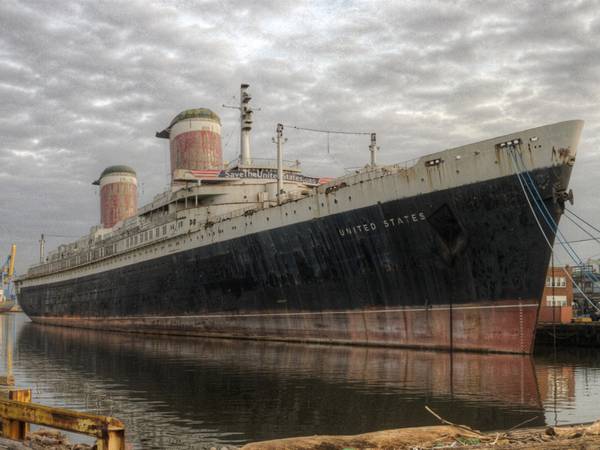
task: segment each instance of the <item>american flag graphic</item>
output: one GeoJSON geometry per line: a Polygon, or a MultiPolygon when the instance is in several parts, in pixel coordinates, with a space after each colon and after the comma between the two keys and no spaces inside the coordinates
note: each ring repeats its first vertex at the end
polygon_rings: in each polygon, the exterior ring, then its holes
{"type": "Polygon", "coordinates": [[[320,185],[325,184],[335,179],[334,177],[321,177],[323,178],[319,178],[319,183],[320,185]]]}
{"type": "Polygon", "coordinates": [[[203,179],[210,178],[218,178],[220,174],[223,171],[219,170],[190,170],[190,172],[194,177],[203,179]]]}

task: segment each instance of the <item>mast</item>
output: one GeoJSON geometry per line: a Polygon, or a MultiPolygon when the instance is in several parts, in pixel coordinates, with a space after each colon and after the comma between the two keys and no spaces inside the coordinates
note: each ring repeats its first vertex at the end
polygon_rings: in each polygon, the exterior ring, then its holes
{"type": "Polygon", "coordinates": [[[241,126],[240,135],[240,164],[246,166],[251,165],[250,142],[250,132],[252,128],[252,123],[253,111],[249,105],[251,98],[250,94],[247,92],[248,84],[241,84],[240,91],[240,128],[241,126]]]}
{"type": "Polygon", "coordinates": [[[285,142],[283,139],[283,124],[277,124],[276,133],[277,155],[277,195],[278,203],[281,203],[281,195],[284,191],[283,184],[283,143],[285,142]]]}
{"type": "Polygon", "coordinates": [[[370,166],[375,168],[376,164],[376,155],[378,148],[376,144],[376,133],[371,133],[370,135],[371,139],[371,143],[369,146],[370,154],[371,152],[370,159],[370,166]]]}
{"type": "Polygon", "coordinates": [[[39,246],[40,258],[40,263],[43,263],[44,261],[44,247],[45,243],[44,234],[41,234],[41,237],[39,241],[40,247],[39,246]]]}

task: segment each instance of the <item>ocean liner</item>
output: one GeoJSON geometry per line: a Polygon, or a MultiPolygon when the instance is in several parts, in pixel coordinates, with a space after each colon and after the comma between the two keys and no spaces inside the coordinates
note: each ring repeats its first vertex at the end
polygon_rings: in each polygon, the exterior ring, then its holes
{"type": "Polygon", "coordinates": [[[542,221],[531,198],[532,188],[550,217],[558,223],[569,194],[568,186],[583,122],[576,120],[552,124],[430,154],[407,164],[377,165],[375,135],[371,135],[371,161],[364,168],[331,180],[302,175],[299,163],[282,160],[284,125],[277,125],[277,160],[252,159],[250,152],[251,109],[248,85],[240,86],[241,141],[239,158],[228,164],[223,163],[219,117],[207,108],[191,109],[178,114],[165,129],[155,135],[170,141],[171,187],[138,210],[136,172],[128,166],[110,166],[99,176],[101,223],[88,234],[45,255],[41,247],[40,260],[16,281],[21,307],[35,323],[145,333],[526,353],[532,352],[537,316],[555,229],[542,221]]]}

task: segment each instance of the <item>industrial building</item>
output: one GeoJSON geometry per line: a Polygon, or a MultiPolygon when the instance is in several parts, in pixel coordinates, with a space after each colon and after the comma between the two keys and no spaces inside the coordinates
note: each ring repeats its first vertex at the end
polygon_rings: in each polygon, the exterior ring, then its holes
{"type": "Polygon", "coordinates": [[[539,323],[571,323],[573,316],[573,284],[571,274],[572,270],[569,266],[563,267],[554,267],[550,266],[548,270],[546,281],[540,305],[539,318],[539,323]]]}

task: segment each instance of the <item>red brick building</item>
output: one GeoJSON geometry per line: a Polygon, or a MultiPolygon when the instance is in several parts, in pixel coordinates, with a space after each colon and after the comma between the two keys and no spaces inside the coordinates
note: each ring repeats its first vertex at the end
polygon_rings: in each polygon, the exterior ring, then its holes
{"type": "Polygon", "coordinates": [[[571,268],[567,267],[549,267],[547,275],[546,282],[541,301],[539,315],[539,322],[550,323],[570,323],[573,317],[573,312],[572,308],[573,300],[573,284],[571,280],[571,268]]]}

